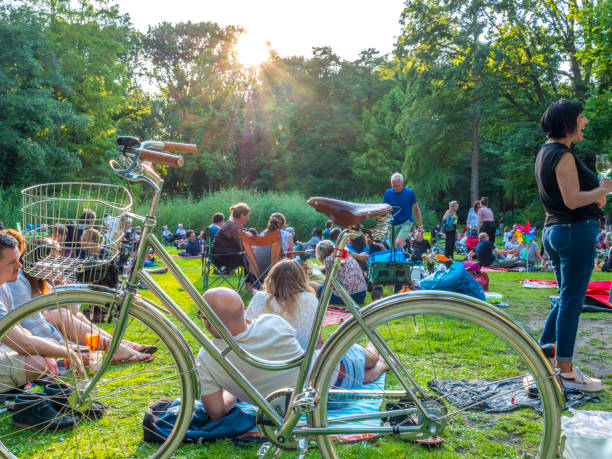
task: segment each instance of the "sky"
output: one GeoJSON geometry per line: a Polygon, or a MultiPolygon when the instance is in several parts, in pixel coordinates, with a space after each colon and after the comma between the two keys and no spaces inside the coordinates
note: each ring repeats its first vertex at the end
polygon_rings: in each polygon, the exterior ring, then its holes
{"type": "Polygon", "coordinates": [[[405,0],[194,0],[116,0],[121,12],[129,14],[136,29],[146,32],[149,25],[155,25],[164,21],[175,23],[188,21],[197,22],[212,21],[224,26],[238,25],[246,29],[249,41],[263,45],[268,40],[281,57],[295,55],[311,57],[313,46],[331,46],[334,53],[346,60],[355,60],[362,49],[375,48],[383,54],[391,52],[401,31],[399,20],[405,0]]]}

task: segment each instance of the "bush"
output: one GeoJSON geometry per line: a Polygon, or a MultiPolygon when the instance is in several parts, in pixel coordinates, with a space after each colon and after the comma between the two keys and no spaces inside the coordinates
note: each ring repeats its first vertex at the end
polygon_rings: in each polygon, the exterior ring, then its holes
{"type": "Polygon", "coordinates": [[[13,186],[5,189],[0,188],[0,219],[3,223],[5,228],[16,228],[17,222],[21,222],[21,201],[20,188],[13,186]]]}

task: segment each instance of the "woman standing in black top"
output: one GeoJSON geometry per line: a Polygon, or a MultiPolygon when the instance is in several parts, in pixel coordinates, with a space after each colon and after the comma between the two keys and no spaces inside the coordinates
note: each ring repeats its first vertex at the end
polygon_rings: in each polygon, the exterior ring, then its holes
{"type": "Polygon", "coordinates": [[[548,139],[538,154],[535,163],[535,174],[541,200],[547,214],[542,237],[544,247],[550,258],[559,288],[560,301],[550,310],[540,342],[541,344],[556,343],[556,367],[560,369],[564,388],[595,392],[603,389],[602,381],[585,375],[572,363],[579,318],[588,284],[593,269],[598,222],[602,215],[601,208],[606,204],[606,194],[612,192],[612,182],[606,177],[599,182],[596,174],[589,170],[572,149],[572,143],[582,140],[582,132],[588,122],[578,101],[561,100],[551,104],[542,116],[541,126],[548,139]]]}

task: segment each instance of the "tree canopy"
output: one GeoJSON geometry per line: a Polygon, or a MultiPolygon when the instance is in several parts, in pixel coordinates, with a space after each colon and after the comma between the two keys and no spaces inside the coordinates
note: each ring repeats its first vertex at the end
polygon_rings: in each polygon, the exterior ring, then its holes
{"type": "Polygon", "coordinates": [[[391,56],[366,48],[354,62],[341,59],[330,47],[313,48],[311,57],[280,57],[274,50],[258,69],[242,67],[235,47],[243,30],[239,25],[222,27],[212,22],[152,25],[146,33],[138,32],[110,0],[29,0],[0,6],[0,160],[0,188],[63,180],[113,180],[105,164],[113,155],[118,134],[195,143],[199,153],[187,157],[183,170],[163,169],[167,193],[196,196],[232,186],[261,190],[290,191],[349,199],[382,195],[392,173],[401,170],[421,201],[436,212],[444,209],[448,200],[459,200],[465,213],[471,201],[486,194],[495,209],[516,212],[518,218],[543,219],[533,175],[534,157],[544,140],[538,121],[547,104],[562,97],[582,101],[589,124],[576,151],[591,165],[596,154],[611,151],[612,2],[567,0],[407,0],[398,24],[399,37],[391,56]]]}

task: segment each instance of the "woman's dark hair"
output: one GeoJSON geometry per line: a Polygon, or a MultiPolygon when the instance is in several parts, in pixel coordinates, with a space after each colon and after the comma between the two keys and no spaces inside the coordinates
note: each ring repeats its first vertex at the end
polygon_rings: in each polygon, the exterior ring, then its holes
{"type": "Polygon", "coordinates": [[[216,224],[224,221],[224,214],[220,213],[215,213],[212,218],[212,223],[216,224]]]}
{"type": "Polygon", "coordinates": [[[488,198],[486,197],[482,197],[480,201],[481,205],[486,206],[484,207],[488,207],[488,198]]]}
{"type": "Polygon", "coordinates": [[[84,209],[81,214],[79,221],[81,224],[86,225],[92,225],[94,224],[96,219],[96,212],[90,209],[84,209]]]}
{"type": "Polygon", "coordinates": [[[331,229],[333,225],[333,221],[331,220],[327,220],[325,224],[325,227],[331,229]]]}
{"type": "Polygon", "coordinates": [[[358,236],[358,237],[351,240],[351,244],[357,253],[361,253],[363,250],[366,244],[365,243],[365,239],[363,235],[358,236]]]}
{"type": "Polygon", "coordinates": [[[541,127],[543,131],[548,138],[555,138],[560,139],[575,132],[577,126],[576,124],[578,116],[583,112],[583,107],[579,102],[565,99],[559,99],[561,100],[551,103],[542,116],[541,121],[541,127]]]}
{"type": "Polygon", "coordinates": [[[311,235],[314,236],[321,238],[322,236],[322,229],[320,228],[313,228],[311,235]]]}
{"type": "Polygon", "coordinates": [[[330,234],[329,236],[331,241],[334,242],[336,241],[341,233],[342,230],[339,228],[333,228],[330,230],[330,234]]]}

